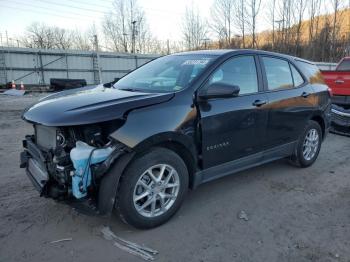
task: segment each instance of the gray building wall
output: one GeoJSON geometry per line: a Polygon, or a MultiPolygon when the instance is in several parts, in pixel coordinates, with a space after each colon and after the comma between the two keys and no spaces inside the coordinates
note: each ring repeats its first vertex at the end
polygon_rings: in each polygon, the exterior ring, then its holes
{"type": "Polygon", "coordinates": [[[45,50],[26,48],[10,48],[0,47],[0,86],[13,80],[17,83],[22,82],[27,85],[49,85],[51,78],[85,79],[88,84],[94,84],[99,82],[99,69],[100,67],[102,82],[105,83],[110,82],[117,78],[121,77],[137,67],[157,57],[156,55],[130,54],[106,52],[98,52],[98,64],[97,62],[97,55],[95,52],[66,50],[45,50]]]}

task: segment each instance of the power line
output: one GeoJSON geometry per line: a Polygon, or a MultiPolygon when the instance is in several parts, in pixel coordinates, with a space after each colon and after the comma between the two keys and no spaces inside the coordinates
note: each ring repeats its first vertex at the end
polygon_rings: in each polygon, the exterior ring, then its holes
{"type": "Polygon", "coordinates": [[[42,11],[35,10],[31,10],[27,8],[17,7],[3,5],[1,2],[1,7],[7,8],[13,11],[14,10],[20,11],[23,12],[28,13],[28,11],[39,14],[41,14],[53,16],[69,19],[73,20],[82,19],[87,21],[91,21],[91,19],[81,17],[81,18],[65,16],[54,13],[40,12],[42,11]]]}
{"type": "MultiPolygon", "coordinates": [[[[56,15],[58,13],[55,13],[51,11],[53,10],[51,9],[46,7],[40,6],[29,4],[26,1],[25,3],[16,1],[17,0],[12,0],[11,3],[16,3],[22,5],[27,6],[31,8],[37,8],[45,10],[52,12],[52,13],[52,14],[56,15]]],[[[64,11],[69,15],[73,15],[73,17],[78,16],[93,18],[95,18],[94,16],[88,15],[83,15],[80,13],[73,12],[69,11],[64,11]]],[[[0,4],[2,1],[3,0],[0,0],[0,4]]],[[[18,8],[16,7],[18,6],[14,7],[12,8],[18,8]]],[[[65,15],[61,15],[59,16],[63,16],[65,15]]]]}
{"type": "Polygon", "coordinates": [[[109,6],[96,4],[86,3],[85,1],[77,0],[67,0],[74,3],[78,3],[77,2],[84,5],[89,6],[95,7],[108,8],[108,9],[112,7],[113,3],[112,1],[109,6]]]}
{"type": "Polygon", "coordinates": [[[95,9],[80,7],[75,6],[67,4],[60,3],[56,3],[44,0],[35,0],[38,1],[43,2],[49,4],[58,6],[63,7],[61,6],[75,9],[80,10],[91,12],[104,14],[108,14],[108,12],[100,11],[95,9]]]}
{"type": "MultiPolygon", "coordinates": [[[[107,15],[111,12],[109,11],[103,11],[85,7],[80,7],[72,5],[60,3],[56,3],[46,0],[37,0],[35,1],[45,2],[43,3],[59,6],[63,7],[62,6],[90,12],[99,13],[107,15]]],[[[142,9],[147,10],[152,13],[152,12],[155,13],[164,15],[171,14],[178,14],[182,15],[186,13],[182,12],[176,12],[164,10],[156,9],[146,7],[142,7],[139,9],[144,10],[142,9]]],[[[100,7],[109,9],[113,6],[105,6],[87,3],[83,3],[85,4],[84,5],[92,7],[100,7]]],[[[75,0],[74,1],[70,0],[68,1],[76,2],[78,1],[75,0]]],[[[78,2],[82,3],[84,2],[79,1],[78,2]]],[[[111,4],[113,3],[112,1],[111,4]]]]}

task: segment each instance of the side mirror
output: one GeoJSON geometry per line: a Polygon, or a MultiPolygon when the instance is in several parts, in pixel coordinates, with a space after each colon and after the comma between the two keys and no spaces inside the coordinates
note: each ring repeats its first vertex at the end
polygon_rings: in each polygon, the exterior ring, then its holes
{"type": "Polygon", "coordinates": [[[240,87],[236,85],[230,85],[223,83],[221,83],[217,82],[219,83],[214,83],[204,90],[200,90],[198,96],[199,98],[204,100],[208,99],[217,98],[228,98],[238,96],[238,95],[240,91],[240,87]]]}

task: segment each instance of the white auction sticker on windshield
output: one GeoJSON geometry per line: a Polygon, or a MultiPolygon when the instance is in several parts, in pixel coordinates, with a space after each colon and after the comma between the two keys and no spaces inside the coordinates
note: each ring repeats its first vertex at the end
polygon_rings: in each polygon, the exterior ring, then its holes
{"type": "Polygon", "coordinates": [[[210,61],[207,59],[195,59],[191,60],[187,60],[181,65],[205,65],[210,61]]]}

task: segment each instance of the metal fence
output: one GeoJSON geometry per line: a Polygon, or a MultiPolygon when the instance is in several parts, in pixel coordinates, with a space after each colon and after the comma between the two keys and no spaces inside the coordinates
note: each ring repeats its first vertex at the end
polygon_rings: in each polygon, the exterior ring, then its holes
{"type": "Polygon", "coordinates": [[[71,50],[45,50],[26,48],[20,48],[0,47],[0,85],[3,85],[14,80],[17,83],[22,82],[27,85],[34,85],[45,86],[49,85],[51,78],[85,79],[88,84],[96,84],[101,82],[106,83],[122,76],[141,65],[157,57],[156,55],[133,54],[135,55],[121,53],[77,51],[71,50]]]}
{"type": "MultiPolygon", "coordinates": [[[[94,84],[112,82],[115,78],[119,78],[141,65],[159,56],[154,55],[134,54],[134,55],[122,53],[78,51],[70,50],[46,50],[26,48],[0,47],[0,86],[12,81],[17,83],[22,82],[26,85],[41,86],[49,86],[51,78],[81,79],[85,79],[88,84],[94,84]]],[[[334,63],[315,62],[321,70],[335,70],[336,64],[334,63]]]]}

